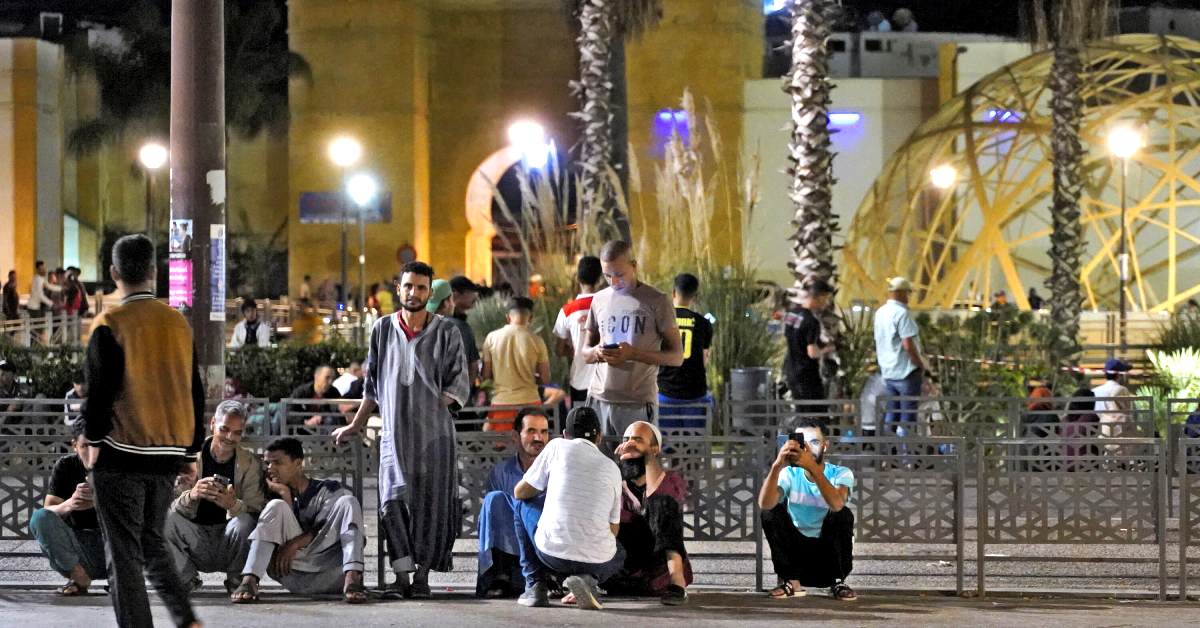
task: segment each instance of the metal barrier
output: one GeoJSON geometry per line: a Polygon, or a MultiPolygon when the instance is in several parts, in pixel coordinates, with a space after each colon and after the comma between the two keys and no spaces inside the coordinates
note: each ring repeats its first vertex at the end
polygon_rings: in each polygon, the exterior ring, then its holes
{"type": "Polygon", "coordinates": [[[990,544],[1157,544],[1159,551],[1159,599],[1166,598],[1166,454],[1161,440],[1137,438],[1101,439],[982,439],[977,466],[977,594],[985,596],[986,547],[990,544]],[[1044,466],[1048,457],[1058,457],[1063,461],[1050,470],[1044,466]]]}
{"type": "Polygon", "coordinates": [[[730,428],[726,431],[731,434],[770,436],[782,432],[790,431],[801,419],[816,418],[824,420],[833,435],[840,435],[854,429],[861,430],[861,407],[859,401],[846,399],[818,400],[767,399],[729,401],[730,428]]]}
{"type": "Polygon", "coordinates": [[[85,327],[81,318],[76,315],[48,312],[41,316],[31,317],[25,309],[21,307],[19,319],[14,320],[0,321],[0,334],[10,336],[19,346],[28,347],[36,345],[47,346],[77,346],[81,343],[82,331],[85,327]]]}
{"type": "Polygon", "coordinates": [[[40,425],[61,424],[65,431],[68,420],[73,420],[79,413],[82,400],[74,399],[20,398],[18,399],[0,399],[0,426],[8,426],[26,424],[40,425]]]}
{"type": "Polygon", "coordinates": [[[321,428],[334,428],[346,425],[352,420],[362,400],[358,399],[308,399],[284,398],[279,401],[269,434],[302,434],[319,432],[321,428]]]}
{"type": "Polygon", "coordinates": [[[1181,436],[1177,440],[1176,463],[1175,472],[1179,485],[1179,599],[1188,600],[1188,550],[1194,542],[1200,541],[1200,439],[1194,434],[1181,436]]]}

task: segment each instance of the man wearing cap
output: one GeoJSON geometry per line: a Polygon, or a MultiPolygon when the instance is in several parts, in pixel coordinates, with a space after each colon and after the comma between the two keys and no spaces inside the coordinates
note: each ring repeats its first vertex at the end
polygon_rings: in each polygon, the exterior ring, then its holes
{"type": "Polygon", "coordinates": [[[683,509],[688,493],[688,482],[678,473],[664,469],[661,462],[662,434],[655,425],[639,420],[628,427],[616,451],[623,480],[621,522],[617,540],[626,552],[624,564],[619,574],[605,583],[605,589],[611,594],[648,595],[659,596],[663,605],[681,605],[687,601],[686,587],[692,582],[692,571],[683,540],[683,509]]]}
{"type": "MultiPolygon", "coordinates": [[[[483,363],[482,379],[493,381],[492,404],[496,406],[525,406],[556,403],[566,396],[550,382],[549,354],[545,341],[528,328],[532,317],[533,301],[526,297],[514,297],[508,302],[505,326],[488,334],[484,341],[481,356],[483,363]],[[546,388],[544,398],[538,394],[538,381],[546,388]]],[[[495,410],[490,412],[483,431],[508,431],[512,429],[512,419],[517,415],[517,407],[510,410],[495,410]]]]}
{"type": "Polygon", "coordinates": [[[467,322],[466,310],[473,306],[473,296],[461,315],[456,314],[457,297],[452,282],[458,279],[464,280],[473,288],[475,287],[464,277],[457,277],[449,281],[441,279],[434,280],[431,286],[431,294],[427,308],[429,312],[445,317],[461,333],[471,388],[470,399],[474,399],[480,372],[479,362],[480,356],[473,330],[467,322]]]}
{"type": "Polygon", "coordinates": [[[833,290],[827,282],[817,279],[806,286],[801,301],[801,306],[788,313],[784,320],[785,336],[787,343],[787,358],[784,366],[785,378],[793,399],[800,400],[819,400],[827,398],[820,370],[822,359],[836,348],[832,345],[821,341],[821,327],[818,317],[827,307],[833,290]]]}
{"type": "MultiPolygon", "coordinates": [[[[884,383],[887,395],[899,397],[915,397],[920,396],[923,372],[927,369],[921,351],[918,326],[911,315],[907,305],[912,289],[911,283],[905,277],[895,277],[888,280],[889,297],[886,303],[876,311],[874,318],[874,335],[877,353],[877,360],[884,383]]],[[[890,432],[895,432],[894,423],[915,420],[912,412],[917,406],[916,400],[890,401],[884,424],[890,432]]]]}
{"type": "Polygon", "coordinates": [[[550,441],[514,489],[514,525],[518,542],[525,589],[517,604],[529,607],[550,606],[547,581],[553,573],[566,576],[564,584],[575,597],[579,609],[600,610],[597,583],[607,580],[618,572],[624,563],[624,552],[616,538],[621,519],[622,480],[618,466],[598,447],[604,440],[596,410],[586,406],[572,409],[568,415],[564,438],[550,441]]]}
{"type": "Polygon", "coordinates": [[[1124,384],[1128,373],[1132,368],[1130,364],[1119,359],[1111,358],[1106,361],[1104,368],[1106,382],[1092,389],[1096,398],[1095,410],[1101,422],[1101,437],[1114,437],[1121,436],[1123,431],[1120,424],[1129,421],[1130,403],[1126,398],[1132,397],[1132,393],[1124,384]]]}
{"type": "Polygon", "coordinates": [[[474,333],[468,322],[468,313],[475,305],[478,295],[478,287],[467,277],[459,275],[451,278],[448,283],[451,290],[450,300],[452,307],[450,317],[463,335],[465,349],[473,387],[478,383],[480,354],[476,342],[474,333]]]}

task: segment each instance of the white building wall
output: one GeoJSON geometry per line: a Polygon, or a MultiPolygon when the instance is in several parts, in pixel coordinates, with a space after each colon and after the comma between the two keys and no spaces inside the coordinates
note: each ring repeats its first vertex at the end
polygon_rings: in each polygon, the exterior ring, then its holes
{"type": "Polygon", "coordinates": [[[62,99],[65,76],[65,61],[63,48],[55,43],[37,40],[37,98],[38,102],[37,125],[37,258],[45,261],[50,268],[61,265],[63,256],[63,158],[65,143],[62,99]]]}

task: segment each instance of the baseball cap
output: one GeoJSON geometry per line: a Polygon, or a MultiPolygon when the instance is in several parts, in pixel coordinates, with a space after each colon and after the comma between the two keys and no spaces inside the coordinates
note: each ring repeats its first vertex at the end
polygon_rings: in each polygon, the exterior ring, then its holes
{"type": "Polygon", "coordinates": [[[906,277],[899,276],[888,279],[888,291],[893,292],[910,292],[912,289],[912,284],[906,277]]]}
{"type": "Polygon", "coordinates": [[[1131,371],[1132,367],[1129,363],[1119,359],[1111,358],[1105,362],[1104,371],[1110,373],[1118,373],[1131,371]]]}
{"type": "Polygon", "coordinates": [[[426,310],[431,313],[436,312],[444,300],[450,296],[452,292],[450,282],[443,279],[435,279],[431,285],[431,295],[427,303],[426,310]]]}
{"type": "Polygon", "coordinates": [[[580,438],[594,442],[596,438],[600,433],[600,424],[598,415],[594,409],[582,406],[571,409],[566,418],[565,434],[571,438],[580,438]]]}

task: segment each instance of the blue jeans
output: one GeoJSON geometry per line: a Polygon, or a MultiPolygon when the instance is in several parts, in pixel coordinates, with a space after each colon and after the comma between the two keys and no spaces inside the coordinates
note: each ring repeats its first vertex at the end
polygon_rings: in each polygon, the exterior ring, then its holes
{"type": "Polygon", "coordinates": [[[106,570],[103,538],[99,529],[73,529],[56,513],[43,508],[34,511],[30,517],[29,528],[54,570],[68,578],[74,566],[81,566],[91,579],[101,579],[106,577],[106,570]]]}
{"type": "Polygon", "coordinates": [[[589,575],[599,582],[604,582],[619,572],[624,562],[625,552],[618,542],[614,556],[605,563],[587,563],[559,558],[544,553],[536,547],[534,537],[544,504],[544,493],[533,500],[514,500],[514,522],[520,553],[521,568],[527,590],[545,579],[551,572],[561,575],[589,575]]]}
{"type": "Polygon", "coordinates": [[[706,394],[702,397],[694,399],[681,399],[669,397],[659,392],[658,397],[659,409],[658,426],[665,431],[685,429],[690,430],[703,430],[708,429],[705,409],[697,406],[713,406],[713,399],[711,394],[706,394]],[[671,407],[673,406],[691,406],[689,407],[671,407]]]}
{"type": "MultiPolygon", "coordinates": [[[[884,428],[888,433],[897,434],[897,423],[911,423],[917,419],[915,412],[919,403],[914,399],[905,399],[903,400],[889,400],[884,428]]],[[[901,397],[918,397],[921,392],[923,375],[921,369],[915,369],[902,380],[884,379],[886,394],[890,396],[901,397]]]]}

